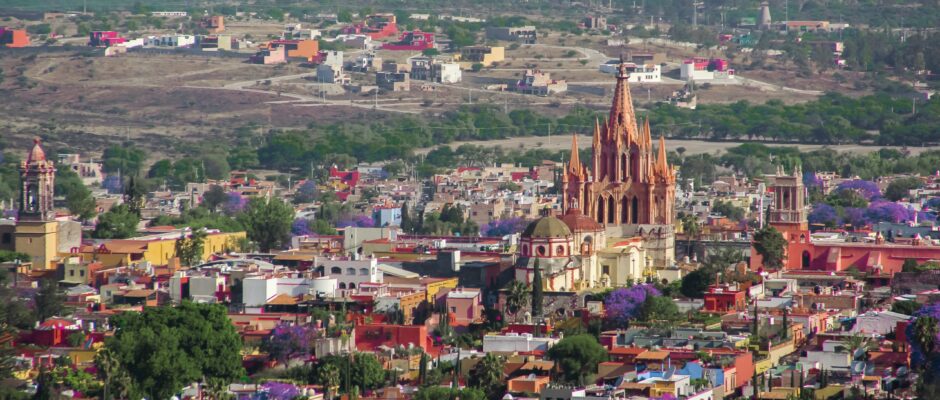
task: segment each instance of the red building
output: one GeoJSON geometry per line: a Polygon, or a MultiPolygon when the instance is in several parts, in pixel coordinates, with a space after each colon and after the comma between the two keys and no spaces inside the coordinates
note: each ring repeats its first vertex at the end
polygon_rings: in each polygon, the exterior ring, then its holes
{"type": "MultiPolygon", "coordinates": [[[[888,277],[900,271],[905,260],[912,259],[919,263],[940,259],[940,246],[932,246],[925,242],[917,239],[905,244],[887,242],[880,235],[872,242],[843,242],[839,241],[813,242],[808,227],[804,187],[802,181],[802,172],[800,168],[796,168],[791,176],[779,170],[770,189],[773,195],[773,204],[769,216],[768,223],[782,233],[788,243],[782,267],[787,270],[811,270],[832,272],[843,271],[854,267],[863,272],[870,272],[876,275],[882,274],[888,277]]],[[[751,256],[751,266],[753,270],[764,266],[761,256],[752,247],[751,256]]]]}
{"type": "Polygon", "coordinates": [[[374,14],[366,17],[364,21],[347,27],[343,29],[343,34],[365,34],[374,40],[380,39],[394,35],[398,33],[395,14],[374,14]]]}
{"type": "Polygon", "coordinates": [[[704,306],[703,310],[707,312],[722,313],[727,312],[744,310],[746,306],[746,291],[734,286],[724,284],[722,285],[711,285],[708,290],[704,295],[704,306]]]}
{"type": "Polygon", "coordinates": [[[125,43],[128,39],[121,37],[119,33],[115,31],[94,31],[89,33],[89,40],[88,45],[95,47],[109,47],[116,44],[125,43]]]}
{"type": "Polygon", "coordinates": [[[368,324],[356,325],[355,332],[355,340],[356,346],[359,351],[373,351],[381,345],[394,348],[400,345],[408,348],[412,345],[416,348],[420,348],[427,353],[429,346],[429,339],[426,325],[420,325],[414,326],[410,325],[368,324]]]}
{"type": "Polygon", "coordinates": [[[423,32],[419,30],[416,30],[412,32],[406,32],[402,34],[397,42],[393,43],[387,43],[381,47],[385,50],[416,51],[422,51],[427,49],[431,49],[435,47],[434,37],[434,33],[423,32]]]}

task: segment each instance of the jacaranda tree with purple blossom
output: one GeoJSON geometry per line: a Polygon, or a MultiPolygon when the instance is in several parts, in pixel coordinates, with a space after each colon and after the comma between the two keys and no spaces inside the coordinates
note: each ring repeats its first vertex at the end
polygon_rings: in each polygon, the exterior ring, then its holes
{"type": "Polygon", "coordinates": [[[261,385],[261,392],[263,392],[265,400],[292,400],[299,397],[301,394],[300,390],[295,385],[288,383],[269,381],[261,385]]]}
{"type": "Polygon", "coordinates": [[[854,191],[862,195],[866,200],[871,201],[882,196],[881,190],[875,182],[857,179],[840,183],[837,187],[836,191],[849,190],[854,191]]]}
{"type": "Polygon", "coordinates": [[[291,228],[291,234],[295,236],[305,236],[310,235],[313,233],[309,226],[310,222],[309,220],[302,218],[298,218],[293,221],[291,228]]]}
{"type": "Polygon", "coordinates": [[[821,203],[815,205],[808,217],[808,222],[812,224],[820,224],[829,227],[834,227],[839,225],[840,219],[837,210],[833,207],[825,203],[821,203]]]}
{"type": "Polygon", "coordinates": [[[227,199],[223,206],[224,212],[228,215],[234,215],[239,213],[243,211],[248,201],[247,199],[239,194],[231,191],[228,195],[227,199]]]}
{"type": "Polygon", "coordinates": [[[623,288],[619,288],[612,291],[607,297],[604,302],[606,317],[608,321],[619,327],[625,326],[630,320],[636,318],[648,296],[660,296],[661,292],[652,285],[648,284],[644,284],[623,288]]]}
{"type": "Polygon", "coordinates": [[[928,356],[930,356],[936,348],[936,344],[940,342],[940,327],[936,326],[940,318],[940,302],[936,302],[922,307],[914,313],[913,319],[906,329],[906,337],[911,347],[912,353],[912,364],[919,365],[928,361],[928,356]],[[932,349],[925,349],[924,345],[930,346],[929,340],[931,335],[933,336],[932,349]],[[923,324],[929,320],[931,324],[923,324]],[[922,319],[921,323],[917,322],[922,319]]]}
{"type": "Polygon", "coordinates": [[[337,220],[336,227],[338,228],[355,227],[374,227],[374,221],[371,217],[360,214],[357,215],[352,215],[344,217],[338,221],[337,220]]]}
{"type": "Polygon", "coordinates": [[[301,325],[285,323],[281,323],[274,328],[269,336],[264,341],[261,348],[268,353],[272,358],[280,363],[284,364],[288,363],[291,359],[302,357],[309,355],[312,344],[317,334],[316,328],[311,325],[301,325]]]}
{"type": "Polygon", "coordinates": [[[500,237],[514,233],[523,231],[526,228],[530,221],[519,217],[513,217],[513,218],[494,220],[484,225],[481,230],[485,236],[500,237]]]}

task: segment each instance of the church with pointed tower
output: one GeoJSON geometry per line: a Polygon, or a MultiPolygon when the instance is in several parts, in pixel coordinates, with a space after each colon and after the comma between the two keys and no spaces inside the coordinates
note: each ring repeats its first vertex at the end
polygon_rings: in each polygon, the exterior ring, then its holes
{"type": "Polygon", "coordinates": [[[36,271],[47,271],[55,269],[63,254],[67,254],[81,244],[81,227],[78,222],[67,220],[57,220],[54,208],[54,185],[56,168],[53,161],[47,159],[38,137],[20,165],[20,190],[18,202],[17,217],[14,225],[0,225],[0,249],[21,252],[29,255],[32,260],[31,268],[36,271]]]}
{"type": "Polygon", "coordinates": [[[576,135],[572,140],[572,155],[562,176],[563,207],[567,210],[575,208],[605,227],[609,242],[618,239],[642,239],[647,257],[645,268],[669,266],[674,263],[674,223],[676,176],[674,168],[667,161],[664,137],[660,136],[658,143],[654,146],[648,119],[640,124],[635,114],[625,65],[621,64],[608,117],[603,121],[596,121],[593,131],[591,160],[585,164],[580,160],[576,135]]]}

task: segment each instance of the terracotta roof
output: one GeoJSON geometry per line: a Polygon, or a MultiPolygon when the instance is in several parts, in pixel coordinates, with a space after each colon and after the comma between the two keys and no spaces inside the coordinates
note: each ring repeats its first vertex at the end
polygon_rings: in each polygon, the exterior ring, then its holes
{"type": "Polygon", "coordinates": [[[664,360],[669,357],[670,353],[667,351],[647,351],[635,357],[638,360],[647,360],[660,361],[664,360]]]}
{"type": "Polygon", "coordinates": [[[573,232],[592,231],[600,231],[604,229],[602,226],[593,219],[584,215],[578,208],[569,208],[564,215],[560,218],[573,232]]]}
{"type": "Polygon", "coordinates": [[[135,290],[130,290],[126,292],[123,296],[124,297],[147,297],[153,294],[155,290],[145,289],[137,289],[135,290]]]}
{"type": "Polygon", "coordinates": [[[44,151],[41,147],[41,142],[38,137],[34,139],[34,145],[29,154],[26,162],[29,164],[40,161],[45,161],[46,157],[44,151]]]}
{"type": "Polygon", "coordinates": [[[287,294],[282,293],[276,296],[267,302],[268,305],[297,305],[297,300],[293,297],[287,294]]]}

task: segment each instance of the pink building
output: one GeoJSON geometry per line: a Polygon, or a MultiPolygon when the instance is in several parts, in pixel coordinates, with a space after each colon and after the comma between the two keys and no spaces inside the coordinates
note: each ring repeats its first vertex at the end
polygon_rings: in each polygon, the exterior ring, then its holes
{"type": "Polygon", "coordinates": [[[263,48],[254,55],[249,58],[251,63],[269,65],[287,63],[286,50],[285,46],[279,46],[277,47],[273,47],[263,48]]]}
{"type": "Polygon", "coordinates": [[[453,321],[456,326],[465,326],[474,321],[482,318],[483,312],[482,296],[479,289],[462,288],[458,287],[447,293],[446,298],[446,305],[448,313],[454,318],[453,321]]]}

